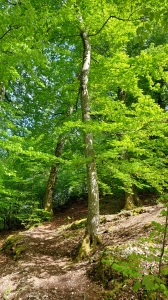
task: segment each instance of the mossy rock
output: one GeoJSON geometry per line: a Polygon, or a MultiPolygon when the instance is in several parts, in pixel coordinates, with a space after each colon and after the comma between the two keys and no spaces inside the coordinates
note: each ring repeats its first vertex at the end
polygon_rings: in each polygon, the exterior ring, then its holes
{"type": "Polygon", "coordinates": [[[142,207],[138,207],[133,210],[133,215],[135,216],[146,212],[146,208],[142,207]]]}
{"type": "Polygon", "coordinates": [[[15,234],[7,237],[2,246],[0,249],[0,251],[7,251],[11,253],[14,260],[17,260],[24,251],[25,253],[26,247],[25,242],[24,235],[19,234],[15,234]]]}

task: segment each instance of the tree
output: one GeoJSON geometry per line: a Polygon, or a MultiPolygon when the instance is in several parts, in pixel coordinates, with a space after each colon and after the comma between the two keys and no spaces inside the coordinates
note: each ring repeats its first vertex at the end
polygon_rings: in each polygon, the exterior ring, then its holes
{"type": "MultiPolygon", "coordinates": [[[[59,159],[61,157],[66,139],[67,134],[64,133],[59,135],[55,150],[55,155],[58,160],[51,168],[49,177],[47,185],[46,193],[44,203],[44,209],[49,212],[53,214],[53,204],[54,192],[59,169],[60,164],[59,159]]],[[[73,108],[69,107],[66,114],[66,117],[68,117],[72,114],[73,110],[73,108]]]]}
{"type": "MultiPolygon", "coordinates": [[[[133,18],[132,16],[135,12],[138,6],[137,2],[134,7],[135,11],[131,11],[130,15],[126,17],[125,16],[129,11],[129,1],[125,9],[122,4],[121,7],[118,3],[114,6],[117,13],[121,10],[123,17],[115,15],[111,15],[107,17],[100,27],[95,31],[88,33],[86,26],[89,19],[88,14],[89,13],[93,14],[92,16],[94,20],[94,12],[93,3],[89,3],[87,8],[81,3],[78,5],[74,5],[74,3],[68,3],[70,4],[62,9],[67,11],[66,15],[71,19],[74,13],[73,10],[77,10],[77,16],[79,20],[80,26],[79,24],[80,31],[78,34],[77,31],[76,21],[73,22],[72,31],[71,33],[70,31],[71,28],[68,29],[68,34],[67,38],[69,43],[71,38],[80,36],[82,39],[84,51],[83,58],[83,66],[82,70],[79,75],[81,92],[82,110],[82,117],[84,122],[92,120],[90,116],[91,112],[89,103],[88,86],[88,75],[90,68],[90,60],[91,44],[88,38],[98,36],[106,27],[108,23],[111,19],[115,19],[118,25],[120,21],[129,22],[133,22],[137,21],[141,22],[141,18],[133,18]],[[72,15],[67,15],[69,11],[72,15]],[[85,18],[83,21],[83,16],[85,18]]],[[[93,140],[92,135],[87,127],[86,128],[87,132],[84,134],[85,142],[85,153],[86,159],[90,158],[89,163],[87,160],[87,167],[88,189],[89,199],[88,224],[85,238],[82,247],[86,249],[86,242],[89,247],[93,244],[94,246],[94,235],[97,236],[98,228],[98,204],[96,207],[96,203],[98,203],[98,197],[95,195],[98,195],[96,167],[94,159],[93,144],[93,140]],[[93,234],[93,224],[94,216],[96,216],[95,221],[96,227],[93,234]],[[94,194],[91,196],[90,190],[94,194]],[[96,184],[94,187],[94,182],[96,184]],[[97,212],[94,211],[95,208],[97,212]]],[[[142,94],[137,84],[138,82],[135,74],[134,72],[133,78],[136,78],[133,87],[129,83],[127,87],[132,91],[135,86],[135,95],[139,97],[142,94]]],[[[128,68],[129,70],[129,57],[125,55],[125,60],[127,60],[128,68]]],[[[99,14],[95,14],[97,19],[102,20],[99,14]]],[[[127,82],[125,76],[123,80],[125,86],[127,82]]],[[[105,12],[105,8],[104,10],[105,14],[108,15],[108,8],[105,12]]],[[[101,46],[104,41],[104,36],[101,42],[101,46]]],[[[128,78],[130,79],[131,74],[128,70],[129,74],[128,78]]],[[[122,74],[120,69],[118,76],[122,74]]],[[[95,20],[94,27],[97,22],[95,20]]]]}
{"type": "MultiPolygon", "coordinates": [[[[79,252],[78,258],[89,254],[90,250],[96,246],[99,240],[98,234],[99,224],[99,198],[98,183],[96,163],[93,145],[93,136],[91,132],[84,132],[85,157],[86,157],[87,180],[88,196],[88,208],[87,227],[83,243],[79,252]]],[[[81,25],[80,34],[82,40],[83,46],[83,61],[82,68],[80,74],[80,85],[81,97],[82,115],[82,119],[83,123],[91,121],[90,112],[90,104],[88,88],[88,77],[90,69],[91,51],[91,47],[89,39],[83,23],[81,14],[79,17],[81,25]]]]}
{"type": "MultiPolygon", "coordinates": [[[[38,4],[36,1],[17,3],[3,1],[1,16],[2,26],[0,38],[2,42],[1,75],[7,91],[13,102],[11,104],[3,102],[1,107],[12,111],[5,126],[5,138],[1,138],[1,148],[9,158],[12,147],[14,163],[18,162],[16,155],[18,146],[21,154],[19,158],[23,163],[18,163],[18,181],[24,184],[27,178],[31,178],[31,183],[26,185],[25,195],[29,195],[30,187],[33,183],[35,191],[43,190],[49,176],[46,198],[46,208],[51,211],[56,178],[60,179],[65,171],[70,173],[67,190],[74,179],[71,174],[78,175],[73,164],[78,157],[82,167],[82,175],[79,181],[79,187],[84,174],[84,161],[87,169],[88,214],[87,230],[81,250],[81,256],[94,247],[98,241],[99,209],[98,182],[96,166],[97,161],[98,172],[101,188],[111,190],[113,178],[118,179],[123,189],[131,195],[132,183],[139,188],[146,184],[154,186],[157,170],[165,170],[165,162],[166,148],[159,153],[159,146],[162,142],[166,146],[166,123],[162,111],[155,105],[151,99],[162,88],[166,95],[166,87],[167,45],[165,41],[163,45],[153,45],[149,40],[150,32],[146,24],[150,24],[150,30],[154,30],[156,23],[156,13],[151,20],[151,13],[156,10],[162,13],[158,3],[151,0],[144,4],[140,1],[98,1],[95,10],[95,1],[50,1],[50,5],[44,0],[38,4]],[[75,135],[78,147],[74,158],[74,147],[70,147],[68,139],[75,135]],[[74,112],[70,118],[65,118],[69,107],[73,107],[74,112]],[[119,88],[125,92],[125,99],[118,97],[119,88]],[[84,135],[84,149],[80,144],[82,131],[84,135]],[[161,155],[162,169],[156,159],[161,155]],[[163,79],[165,83],[162,87],[156,83],[163,79]],[[155,140],[157,144],[155,151],[151,150],[155,140]],[[39,173],[41,185],[39,189],[37,180],[39,173]],[[85,159],[81,159],[83,148],[85,153],[85,159]],[[66,166],[70,163],[73,171],[66,166]],[[152,138],[150,130],[156,138],[152,138]],[[31,26],[28,26],[30,16],[31,26]],[[5,68],[3,61],[7,61],[5,68]],[[43,175],[41,169],[46,170],[43,175]],[[24,176],[20,177],[24,169],[24,176]],[[164,130],[164,136],[160,133],[164,130]],[[146,109],[147,115],[143,114],[146,109]],[[53,154],[55,149],[56,158],[53,154]]],[[[10,184],[20,194],[16,184],[10,184]]],[[[32,192],[32,198],[37,197],[37,193],[32,192]]],[[[2,174],[5,189],[7,183],[2,174]]],[[[4,158],[4,165],[9,167],[4,158]]],[[[166,176],[162,176],[163,182],[166,176]]],[[[13,163],[12,172],[15,168],[13,163]]]]}

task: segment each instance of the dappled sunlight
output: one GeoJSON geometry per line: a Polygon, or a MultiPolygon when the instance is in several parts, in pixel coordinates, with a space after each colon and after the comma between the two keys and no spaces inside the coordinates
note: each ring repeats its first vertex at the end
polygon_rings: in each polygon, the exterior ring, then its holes
{"type": "Polygon", "coordinates": [[[85,228],[72,229],[66,225],[52,228],[51,224],[45,224],[27,231],[18,233],[24,236],[25,252],[20,254],[17,261],[14,261],[11,256],[11,252],[0,252],[0,259],[3,266],[0,270],[0,294],[3,300],[7,294],[9,300],[16,299],[45,299],[58,300],[62,299],[67,300],[104,300],[105,290],[100,283],[95,282],[94,275],[89,275],[91,269],[98,257],[102,249],[106,246],[110,246],[123,245],[128,242],[135,241],[140,237],[146,237],[150,231],[150,227],[147,226],[152,220],[161,222],[163,218],[158,217],[162,207],[160,206],[151,206],[137,209],[130,211],[122,211],[118,214],[112,215],[102,215],[100,218],[100,231],[102,239],[102,245],[99,246],[90,261],[86,260],[76,263],[72,260],[85,231],[85,228]]]}

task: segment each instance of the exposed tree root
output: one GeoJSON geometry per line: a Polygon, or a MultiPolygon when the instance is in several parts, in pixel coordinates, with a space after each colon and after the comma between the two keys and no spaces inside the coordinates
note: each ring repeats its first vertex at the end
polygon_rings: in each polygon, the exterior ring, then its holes
{"type": "Polygon", "coordinates": [[[76,261],[78,262],[83,259],[88,258],[91,254],[95,252],[97,245],[101,244],[101,239],[100,235],[96,235],[95,234],[94,239],[95,240],[91,241],[91,238],[89,234],[87,232],[84,238],[80,247],[79,246],[78,256],[77,254],[76,261]]]}

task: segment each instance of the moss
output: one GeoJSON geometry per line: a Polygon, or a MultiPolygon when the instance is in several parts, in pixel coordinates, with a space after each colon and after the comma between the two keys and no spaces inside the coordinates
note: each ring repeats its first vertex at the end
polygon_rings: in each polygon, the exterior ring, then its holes
{"type": "Polygon", "coordinates": [[[132,211],[122,210],[121,213],[118,214],[118,216],[123,217],[129,217],[133,215],[132,211]]]}
{"type": "Polygon", "coordinates": [[[145,229],[152,228],[153,224],[152,226],[152,222],[147,222],[149,223],[144,224],[143,229],[145,229]]]}
{"type": "Polygon", "coordinates": [[[89,235],[86,235],[83,240],[81,246],[79,248],[78,254],[76,260],[78,262],[83,259],[86,258],[88,258],[91,251],[90,242],[90,240],[89,235]]]}
{"type": "Polygon", "coordinates": [[[17,243],[18,243],[24,238],[20,236],[16,234],[17,235],[11,235],[7,237],[2,246],[0,250],[2,251],[3,250],[12,250],[14,244],[15,245],[17,243]]]}
{"type": "Polygon", "coordinates": [[[84,238],[80,246],[79,247],[78,254],[76,258],[77,263],[78,262],[83,259],[88,258],[89,258],[92,253],[96,250],[97,245],[101,244],[101,237],[99,235],[95,235],[94,238],[94,240],[92,244],[91,243],[89,234],[87,233],[84,238]]]}
{"type": "Polygon", "coordinates": [[[13,256],[14,260],[18,260],[18,259],[22,253],[24,253],[26,249],[25,245],[20,245],[16,246],[15,250],[13,252],[13,256]]]}
{"type": "Polygon", "coordinates": [[[86,226],[86,222],[87,222],[86,218],[84,219],[78,220],[73,222],[71,226],[70,225],[70,229],[75,230],[81,228],[85,228],[86,226]]]}
{"type": "MultiPolygon", "coordinates": [[[[119,292],[122,288],[123,284],[121,283],[116,283],[115,285],[115,289],[114,287],[110,290],[106,291],[106,297],[111,297],[110,298],[111,299],[118,299],[118,290],[119,292]]],[[[108,298],[106,298],[108,299],[110,299],[108,298]]]]}
{"type": "Polygon", "coordinates": [[[7,237],[7,238],[4,242],[0,250],[1,251],[10,251],[14,260],[16,260],[20,257],[21,253],[22,253],[26,250],[26,246],[24,242],[24,236],[20,234],[15,234],[7,237]]]}
{"type": "Polygon", "coordinates": [[[107,221],[105,216],[104,216],[100,218],[100,224],[105,224],[107,221]]]}
{"type": "Polygon", "coordinates": [[[130,210],[134,209],[135,205],[134,206],[134,201],[133,194],[125,192],[127,193],[125,193],[126,195],[126,199],[124,209],[126,210],[130,210]]]}
{"type": "Polygon", "coordinates": [[[141,214],[147,211],[146,210],[146,209],[142,207],[138,207],[133,210],[133,214],[134,216],[137,215],[141,214]]]}

